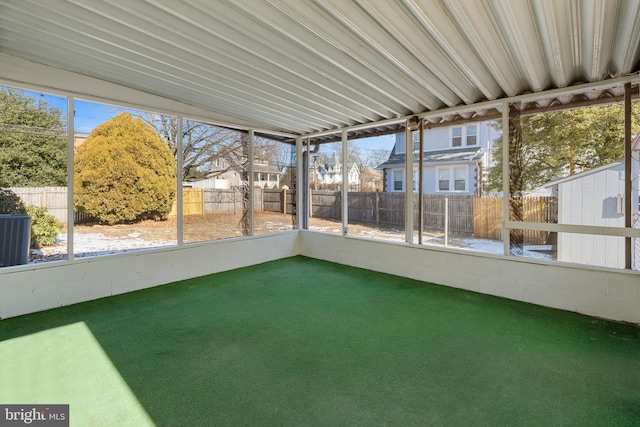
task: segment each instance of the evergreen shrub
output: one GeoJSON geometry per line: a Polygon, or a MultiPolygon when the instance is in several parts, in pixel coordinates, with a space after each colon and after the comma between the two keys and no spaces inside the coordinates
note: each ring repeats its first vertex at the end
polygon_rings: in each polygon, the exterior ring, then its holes
{"type": "Polygon", "coordinates": [[[167,143],[149,125],[125,112],[98,126],[78,149],[76,154],[74,180],[75,184],[74,201],[76,208],[107,224],[129,223],[147,219],[166,219],[171,210],[176,193],[176,167],[173,155],[167,143]]]}

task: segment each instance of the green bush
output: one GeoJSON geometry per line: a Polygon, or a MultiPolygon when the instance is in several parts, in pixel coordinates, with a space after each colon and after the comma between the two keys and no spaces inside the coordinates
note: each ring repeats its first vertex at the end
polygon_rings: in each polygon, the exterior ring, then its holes
{"type": "Polygon", "coordinates": [[[54,244],[58,235],[63,229],[64,225],[52,215],[48,214],[48,210],[45,208],[33,206],[26,206],[26,212],[31,218],[31,248],[40,248],[44,246],[48,246],[54,244]]]}
{"type": "Polygon", "coordinates": [[[171,211],[176,191],[176,167],[173,155],[167,143],[150,126],[126,113],[123,113],[97,127],[77,150],[75,164],[75,187],[74,202],[77,209],[94,217],[102,223],[112,224],[133,222],[145,219],[165,219],[171,211]]]}
{"type": "Polygon", "coordinates": [[[10,189],[0,188],[0,214],[25,214],[26,212],[25,208],[20,198],[12,191],[10,189]]]}

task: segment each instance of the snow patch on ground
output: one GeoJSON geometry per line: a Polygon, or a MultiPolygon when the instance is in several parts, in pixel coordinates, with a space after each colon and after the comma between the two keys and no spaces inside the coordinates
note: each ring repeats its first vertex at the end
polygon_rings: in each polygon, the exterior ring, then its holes
{"type": "MultiPolygon", "coordinates": [[[[126,239],[119,238],[98,233],[78,233],[74,235],[74,258],[81,258],[136,251],[145,249],[172,246],[177,245],[177,240],[173,239],[145,240],[140,232],[133,232],[128,234],[126,239]]],[[[456,237],[448,239],[448,247],[497,254],[503,254],[503,241],[456,237]]],[[[67,259],[67,234],[59,234],[55,245],[36,250],[31,250],[31,263],[37,263],[67,259]]],[[[553,260],[552,247],[545,245],[525,245],[523,256],[538,259],[553,260]]],[[[404,241],[404,233],[384,231],[362,231],[358,236],[397,241],[404,241]]],[[[428,246],[430,245],[444,247],[444,237],[424,236],[423,243],[428,246]]],[[[340,232],[338,228],[332,227],[312,227],[313,231],[334,232],[340,232]]],[[[290,225],[281,229],[291,229],[290,225]]]]}
{"type": "MultiPolygon", "coordinates": [[[[127,240],[105,235],[101,233],[79,233],[74,235],[74,258],[81,258],[127,252],[145,249],[177,245],[177,240],[145,240],[141,237],[141,233],[129,233],[127,240]]],[[[31,250],[31,263],[39,263],[48,261],[63,260],[67,258],[67,234],[61,234],[57,237],[55,245],[31,250]]]]}

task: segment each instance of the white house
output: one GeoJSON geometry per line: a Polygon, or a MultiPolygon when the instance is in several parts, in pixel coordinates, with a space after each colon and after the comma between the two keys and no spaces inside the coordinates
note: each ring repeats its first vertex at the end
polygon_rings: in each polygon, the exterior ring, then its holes
{"type": "MultiPolygon", "coordinates": [[[[266,155],[257,152],[254,158],[254,186],[262,188],[280,188],[280,178],[281,172],[276,168],[271,165],[266,155]]],[[[211,169],[209,175],[219,181],[226,181],[225,188],[232,188],[242,185],[243,167],[239,166],[223,157],[219,157],[212,161],[211,169]]],[[[223,187],[214,187],[218,189],[223,187]]]]}
{"type": "MultiPolygon", "coordinates": [[[[487,168],[491,163],[491,150],[494,140],[501,134],[485,121],[459,126],[443,127],[424,130],[423,192],[427,194],[455,194],[468,195],[481,194],[482,188],[482,178],[487,168]]],[[[396,142],[388,160],[378,167],[384,171],[384,191],[391,192],[406,192],[405,173],[405,132],[396,134],[396,142]]],[[[413,190],[417,191],[419,152],[419,132],[413,132],[414,166],[414,175],[413,190]]]]}
{"type": "MultiPolygon", "coordinates": [[[[320,163],[317,158],[312,165],[311,176],[311,182],[313,186],[319,189],[323,186],[335,186],[340,185],[343,181],[343,176],[342,163],[335,152],[334,152],[326,163],[320,163]]],[[[357,188],[360,184],[360,169],[355,162],[347,162],[347,181],[350,188],[357,188]]]]}

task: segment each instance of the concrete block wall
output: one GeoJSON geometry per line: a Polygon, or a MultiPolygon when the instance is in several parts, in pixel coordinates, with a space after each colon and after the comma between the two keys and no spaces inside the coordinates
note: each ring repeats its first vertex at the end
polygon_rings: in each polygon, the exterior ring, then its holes
{"type": "Polygon", "coordinates": [[[550,265],[536,260],[507,258],[490,254],[462,253],[452,250],[428,248],[304,231],[300,231],[300,251],[302,255],[419,280],[584,314],[614,320],[640,324],[640,273],[570,265],[550,265]]]}
{"type": "Polygon", "coordinates": [[[428,248],[306,231],[292,231],[240,239],[231,239],[173,248],[150,250],[62,262],[14,267],[0,269],[0,318],[6,318],[151,287],[301,254],[310,257],[482,293],[603,318],[640,324],[640,273],[567,265],[549,265],[536,260],[513,259],[487,254],[463,253],[451,250],[428,248]]]}
{"type": "Polygon", "coordinates": [[[267,234],[250,238],[223,240],[175,248],[140,251],[74,260],[70,262],[58,262],[0,268],[0,319],[6,318],[133,291],[191,278],[293,256],[299,254],[297,231],[272,234],[267,234]]]}

